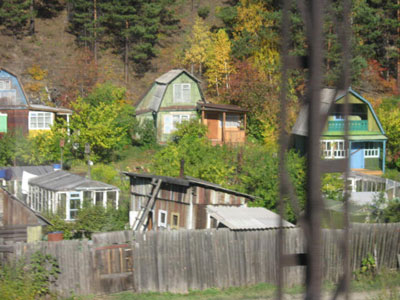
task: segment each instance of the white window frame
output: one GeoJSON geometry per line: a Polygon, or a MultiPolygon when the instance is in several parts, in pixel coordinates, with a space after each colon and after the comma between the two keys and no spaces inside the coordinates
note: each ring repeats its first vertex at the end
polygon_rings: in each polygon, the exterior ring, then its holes
{"type": "Polygon", "coordinates": [[[181,103],[190,102],[191,100],[191,84],[189,83],[181,83],[177,84],[174,84],[173,87],[173,102],[176,103],[181,103]],[[177,97],[177,92],[179,92],[179,94],[177,97]],[[185,92],[186,89],[186,94],[185,92]]]}
{"type": "Polygon", "coordinates": [[[159,210],[158,213],[158,227],[168,228],[167,227],[167,222],[168,212],[164,210],[159,210]],[[165,216],[164,222],[162,222],[162,215],[166,215],[165,216]]]}
{"type": "Polygon", "coordinates": [[[328,159],[338,159],[345,158],[347,155],[347,151],[345,148],[345,141],[343,140],[321,140],[321,150],[323,158],[328,159]],[[333,148],[334,144],[339,148],[335,149],[333,148]],[[328,146],[329,144],[329,148],[328,150],[328,146]]]}
{"type": "Polygon", "coordinates": [[[12,85],[11,83],[11,79],[3,78],[1,78],[0,81],[0,90],[10,90],[12,85]]]}
{"type": "Polygon", "coordinates": [[[377,148],[374,148],[374,143],[372,142],[365,144],[364,155],[365,158],[379,158],[380,156],[380,149],[378,145],[377,148]]]}
{"type": "Polygon", "coordinates": [[[54,113],[50,112],[32,111],[30,111],[29,114],[29,120],[28,122],[29,130],[50,130],[54,122],[54,113]],[[38,120],[41,115],[43,118],[43,126],[39,127],[39,123],[38,120]],[[46,116],[50,116],[50,123],[46,123],[46,116]],[[36,123],[34,124],[33,125],[32,118],[35,117],[36,117],[36,123]]]}
{"type": "Polygon", "coordinates": [[[79,206],[80,208],[82,207],[82,203],[83,193],[81,192],[74,192],[76,191],[67,193],[67,200],[66,207],[67,211],[66,216],[66,220],[68,220],[72,221],[76,219],[72,218],[71,217],[71,212],[78,211],[79,209],[79,208],[77,208],[71,209],[71,200],[74,200],[79,199],[79,206]],[[72,194],[76,194],[80,196],[78,197],[72,197],[72,194]]]}
{"type": "MultiPolygon", "coordinates": [[[[239,128],[240,126],[241,119],[239,114],[226,114],[225,127],[228,128],[239,128]]],[[[221,128],[222,126],[222,119],[221,121],[221,128]]]]}

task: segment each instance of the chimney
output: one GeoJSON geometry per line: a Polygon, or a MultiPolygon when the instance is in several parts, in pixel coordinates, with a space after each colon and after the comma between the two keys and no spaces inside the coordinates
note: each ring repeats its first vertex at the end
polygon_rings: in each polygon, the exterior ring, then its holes
{"type": "Polygon", "coordinates": [[[184,177],[184,168],[185,160],[182,158],[180,162],[180,173],[179,177],[182,178],[184,177]]]}

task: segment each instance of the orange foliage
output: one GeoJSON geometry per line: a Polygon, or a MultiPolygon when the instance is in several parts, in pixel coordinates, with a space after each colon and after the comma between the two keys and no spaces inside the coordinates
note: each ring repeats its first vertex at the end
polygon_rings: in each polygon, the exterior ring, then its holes
{"type": "Polygon", "coordinates": [[[363,79],[370,88],[375,92],[382,93],[386,93],[397,94],[399,93],[396,82],[396,78],[390,77],[388,80],[384,78],[383,74],[386,70],[386,68],[382,67],[378,61],[374,60],[368,61],[368,65],[367,69],[363,72],[363,79]]]}

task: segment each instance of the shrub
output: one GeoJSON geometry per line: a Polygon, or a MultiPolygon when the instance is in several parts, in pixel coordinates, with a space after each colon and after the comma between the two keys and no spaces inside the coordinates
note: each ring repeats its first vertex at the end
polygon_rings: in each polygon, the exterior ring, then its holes
{"type": "Polygon", "coordinates": [[[206,19],[208,16],[210,12],[210,8],[207,6],[203,6],[205,7],[200,7],[197,12],[199,17],[203,19],[206,19]]]}

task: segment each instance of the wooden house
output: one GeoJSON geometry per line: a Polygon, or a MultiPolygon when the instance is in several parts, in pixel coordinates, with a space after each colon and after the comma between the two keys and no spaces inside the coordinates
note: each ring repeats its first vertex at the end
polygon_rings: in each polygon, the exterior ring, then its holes
{"type": "Polygon", "coordinates": [[[233,105],[220,105],[207,103],[202,92],[199,79],[182,69],[173,69],[156,79],[151,87],[139,102],[136,108],[136,116],[140,123],[149,120],[153,123],[156,129],[157,141],[160,143],[165,143],[169,140],[171,135],[176,128],[176,124],[201,116],[203,124],[207,125],[209,129],[209,138],[215,143],[235,143],[244,142],[245,134],[245,110],[233,105]]]}
{"type": "Polygon", "coordinates": [[[32,242],[41,239],[42,233],[42,228],[45,226],[50,225],[49,221],[44,218],[41,214],[31,209],[22,201],[13,196],[4,189],[0,188],[0,239],[7,241],[15,241],[32,242]]]}
{"type": "Polygon", "coordinates": [[[84,201],[89,201],[94,204],[106,207],[111,204],[114,207],[118,207],[119,197],[119,189],[112,185],[97,181],[88,179],[81,176],[64,171],[60,170],[38,176],[29,180],[29,193],[27,199],[27,205],[34,210],[40,212],[48,212],[55,213],[64,219],[70,221],[74,220],[78,211],[82,206],[84,201]]]}
{"type": "MultiPolygon", "coordinates": [[[[353,170],[371,174],[380,175],[385,171],[385,151],[387,138],[381,124],[370,103],[363,97],[350,88],[348,91],[337,91],[333,89],[323,89],[321,92],[321,115],[329,113],[321,138],[321,155],[324,159],[335,160],[343,159],[349,156],[350,162],[350,168],[353,170]],[[348,135],[349,147],[345,148],[344,134],[345,125],[344,108],[346,94],[348,97],[350,112],[348,118],[349,130],[348,135]]],[[[305,146],[308,132],[307,128],[308,112],[308,107],[303,105],[292,131],[294,146],[300,153],[305,153],[305,146]]]]}
{"type": "Polygon", "coordinates": [[[39,132],[49,130],[57,118],[63,118],[69,121],[69,116],[73,113],[69,109],[46,106],[47,105],[38,105],[30,104],[29,100],[24,90],[20,81],[17,76],[4,68],[0,68],[0,133],[4,133],[18,130],[25,134],[35,135],[39,132]]]}
{"type": "Polygon", "coordinates": [[[201,122],[207,126],[208,130],[207,137],[214,144],[222,144],[226,143],[237,144],[244,143],[246,138],[245,134],[246,130],[246,110],[234,105],[218,104],[199,102],[197,108],[201,115],[201,122]]]}
{"type": "Polygon", "coordinates": [[[248,201],[252,201],[255,197],[250,195],[238,192],[207,181],[187,176],[180,178],[153,175],[149,174],[141,174],[124,172],[130,179],[130,192],[131,196],[130,211],[130,224],[134,230],[151,230],[180,229],[201,229],[210,228],[210,224],[211,220],[207,211],[207,207],[212,206],[245,206],[248,201]]]}

